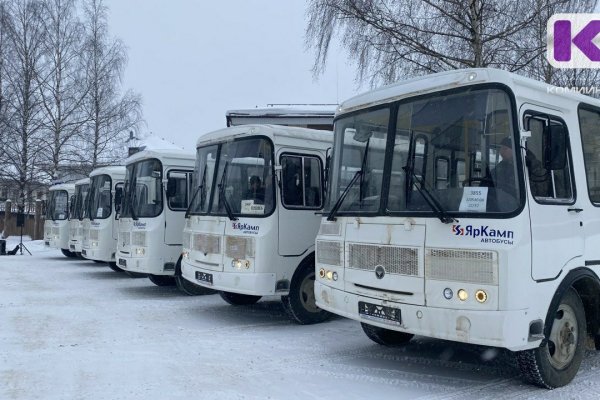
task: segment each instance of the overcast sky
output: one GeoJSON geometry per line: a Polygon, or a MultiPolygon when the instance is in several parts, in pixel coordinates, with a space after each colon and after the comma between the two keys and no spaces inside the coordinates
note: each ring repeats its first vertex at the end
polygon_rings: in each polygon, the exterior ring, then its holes
{"type": "Polygon", "coordinates": [[[225,111],[232,109],[262,107],[272,103],[338,103],[364,89],[358,89],[354,81],[354,69],[347,65],[346,54],[336,48],[332,49],[326,73],[315,80],[311,73],[314,57],[313,53],[305,51],[304,38],[306,2],[298,0],[220,0],[216,1],[184,0],[104,0],[109,9],[109,25],[111,34],[122,39],[128,47],[129,63],[125,74],[124,85],[142,94],[144,115],[147,124],[141,132],[151,132],[188,149],[194,149],[196,140],[202,134],[225,126],[225,111]]]}

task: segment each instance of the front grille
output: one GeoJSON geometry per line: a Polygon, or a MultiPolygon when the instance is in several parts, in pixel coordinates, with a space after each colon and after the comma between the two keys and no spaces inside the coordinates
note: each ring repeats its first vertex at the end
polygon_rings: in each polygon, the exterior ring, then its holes
{"type": "Polygon", "coordinates": [[[146,246],[146,234],[147,233],[143,232],[136,231],[131,233],[131,243],[133,246],[137,246],[142,247],[146,246]]]}
{"type": "Polygon", "coordinates": [[[231,258],[238,259],[243,259],[247,257],[254,257],[254,245],[253,238],[240,237],[234,236],[226,236],[226,256],[231,258]]]}
{"type": "Polygon", "coordinates": [[[188,249],[190,248],[191,240],[191,233],[189,232],[185,232],[183,233],[182,246],[183,248],[188,249]]]}
{"type": "Polygon", "coordinates": [[[317,263],[335,266],[342,266],[342,246],[341,242],[334,241],[330,241],[318,240],[316,244],[316,249],[317,263]]]}
{"type": "Polygon", "coordinates": [[[464,250],[444,249],[433,249],[426,249],[425,264],[426,279],[449,281],[453,281],[494,285],[498,285],[498,257],[495,251],[464,250]]]}
{"type": "Polygon", "coordinates": [[[131,237],[130,233],[131,232],[123,231],[119,233],[119,243],[120,243],[122,247],[126,247],[130,246],[131,241],[131,237]]]}
{"type": "Polygon", "coordinates": [[[330,235],[339,236],[341,233],[341,224],[339,223],[327,223],[321,222],[318,234],[321,235],[330,235]]]}
{"type": "Polygon", "coordinates": [[[220,246],[220,236],[205,234],[193,234],[193,251],[199,251],[205,254],[217,254],[221,253],[220,246]]]}
{"type": "Polygon", "coordinates": [[[97,241],[99,237],[99,231],[96,229],[90,229],[89,232],[89,239],[97,241]]]}
{"type": "Polygon", "coordinates": [[[392,274],[415,276],[419,276],[419,249],[415,248],[359,244],[349,244],[349,258],[348,267],[354,269],[373,271],[379,265],[383,266],[386,272],[392,274]]]}

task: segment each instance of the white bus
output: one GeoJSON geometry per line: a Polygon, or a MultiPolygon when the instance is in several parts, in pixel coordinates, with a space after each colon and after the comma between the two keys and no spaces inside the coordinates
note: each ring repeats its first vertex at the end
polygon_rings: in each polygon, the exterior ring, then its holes
{"type": "Polygon", "coordinates": [[[60,249],[63,254],[68,257],[75,257],[76,255],[69,250],[69,225],[68,221],[69,215],[69,198],[73,195],[75,187],[73,184],[64,183],[51,186],[47,195],[46,212],[44,226],[44,243],[46,247],[60,249]]]}
{"type": "Polygon", "coordinates": [[[127,175],[125,181],[123,199],[119,217],[119,229],[117,263],[118,267],[124,270],[147,275],[154,284],[162,286],[175,284],[174,276],[175,266],[182,252],[182,234],[185,221],[184,216],[189,203],[189,194],[195,159],[194,154],[175,150],[145,150],[130,156],[126,162],[127,175]]]}
{"type": "Polygon", "coordinates": [[[75,182],[75,189],[74,194],[71,198],[69,217],[69,248],[70,252],[75,253],[76,256],[81,257],[82,246],[83,228],[84,207],[87,202],[87,198],[89,190],[90,178],[85,178],[75,182]]]}
{"type": "Polygon", "coordinates": [[[526,379],[547,389],[564,385],[573,380],[582,360],[586,338],[597,339],[600,325],[600,245],[600,143],[600,101],[583,95],[562,92],[545,84],[492,68],[446,72],[401,82],[344,101],[336,115],[333,151],[325,212],[316,241],[316,304],[327,311],[360,321],[365,334],[379,344],[397,344],[409,341],[415,335],[504,348],[514,351],[526,379]],[[385,142],[385,152],[373,144],[385,142]]]}
{"type": "Polygon", "coordinates": [[[91,260],[109,263],[110,268],[116,271],[122,271],[116,264],[116,258],[118,226],[115,197],[121,197],[117,192],[122,192],[125,175],[125,166],[112,166],[98,168],[90,173],[90,189],[88,197],[86,218],[82,221],[83,229],[82,256],[91,260]]]}
{"type": "Polygon", "coordinates": [[[315,214],[323,207],[323,168],[326,151],[331,145],[331,132],[270,125],[248,125],[219,130],[203,136],[198,140],[193,194],[184,231],[183,257],[181,268],[183,278],[191,283],[218,290],[225,301],[234,305],[253,304],[263,296],[280,296],[290,315],[300,323],[314,323],[325,319],[330,315],[314,305],[314,241],[321,217],[315,214]]]}

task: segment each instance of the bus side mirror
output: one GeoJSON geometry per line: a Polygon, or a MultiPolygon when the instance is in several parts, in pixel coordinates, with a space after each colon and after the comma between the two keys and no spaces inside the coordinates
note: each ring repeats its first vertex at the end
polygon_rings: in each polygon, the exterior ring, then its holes
{"type": "Polygon", "coordinates": [[[562,124],[552,124],[545,127],[543,149],[544,147],[542,163],[547,170],[557,170],[564,169],[566,164],[567,142],[567,134],[565,126],[562,124]]]}
{"type": "Polygon", "coordinates": [[[167,186],[166,193],[167,198],[170,198],[175,196],[177,191],[177,184],[176,179],[170,178],[169,178],[167,182],[167,186]]]}

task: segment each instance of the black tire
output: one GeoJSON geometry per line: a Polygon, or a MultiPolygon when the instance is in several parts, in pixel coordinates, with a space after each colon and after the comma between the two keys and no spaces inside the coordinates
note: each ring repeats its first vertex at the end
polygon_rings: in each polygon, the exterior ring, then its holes
{"type": "Polygon", "coordinates": [[[65,249],[61,249],[62,254],[67,257],[69,258],[73,258],[76,257],[76,254],[70,251],[65,249]]]}
{"type": "Polygon", "coordinates": [[[549,333],[538,348],[517,352],[516,356],[517,362],[525,380],[538,386],[549,389],[560,387],[570,383],[578,371],[584,355],[586,334],[586,321],[584,308],[580,297],[573,288],[569,288],[564,294],[554,314],[552,314],[546,322],[546,326],[551,326],[549,333]]]}
{"type": "Polygon", "coordinates": [[[314,291],[315,271],[314,258],[309,258],[302,263],[294,274],[290,286],[289,294],[281,298],[285,309],[292,319],[299,324],[311,324],[323,322],[331,317],[331,313],[319,308],[316,304],[314,291]]]}
{"type": "Polygon", "coordinates": [[[117,266],[116,262],[109,262],[108,265],[113,271],[118,272],[125,272],[124,270],[117,266]]]}
{"type": "Polygon", "coordinates": [[[75,253],[77,258],[80,259],[85,260],[85,256],[84,258],[82,254],[81,253],[81,252],[77,252],[75,253]]]}
{"type": "Polygon", "coordinates": [[[189,296],[195,296],[202,295],[215,294],[217,291],[200,286],[188,281],[181,276],[181,259],[180,257],[176,265],[175,272],[174,280],[177,287],[181,292],[189,296]]]}
{"type": "Polygon", "coordinates": [[[244,305],[251,305],[257,303],[261,298],[261,296],[246,295],[242,294],[228,292],[220,291],[219,294],[228,304],[237,306],[244,305]]]}
{"type": "Polygon", "coordinates": [[[371,325],[365,323],[361,323],[362,329],[369,339],[378,344],[386,346],[395,346],[402,345],[407,343],[413,338],[413,334],[392,330],[379,327],[371,325]]]}
{"type": "Polygon", "coordinates": [[[149,280],[153,283],[158,286],[173,286],[176,284],[173,276],[157,275],[148,275],[149,280]]]}

